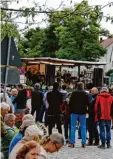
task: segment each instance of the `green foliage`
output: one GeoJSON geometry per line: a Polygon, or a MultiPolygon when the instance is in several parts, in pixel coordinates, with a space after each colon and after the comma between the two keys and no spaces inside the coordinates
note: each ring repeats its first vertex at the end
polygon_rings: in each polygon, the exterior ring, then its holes
{"type": "Polygon", "coordinates": [[[94,61],[105,54],[106,52],[106,50],[101,47],[98,38],[99,40],[100,27],[99,22],[100,16],[99,16],[101,12],[97,6],[92,8],[89,6],[87,1],[82,1],[81,4],[77,5],[75,5],[75,8],[70,10],[66,10],[70,16],[63,18],[63,21],[60,20],[62,20],[61,18],[56,20],[56,24],[55,22],[55,18],[60,14],[63,16],[64,13],[60,12],[55,13],[51,16],[52,21],[54,18],[54,20],[53,24],[56,25],[55,31],[56,35],[59,39],[59,43],[58,43],[60,48],[56,53],[57,57],[60,58],[65,58],[79,60],[87,60],[94,61]],[[62,25],[58,25],[61,23],[59,22],[64,22],[60,24],[62,25]]]}
{"type": "Polygon", "coordinates": [[[111,69],[106,72],[106,76],[111,76],[109,75],[113,73],[113,69],[111,69]]]}
{"type": "Polygon", "coordinates": [[[47,28],[46,28],[44,32],[45,32],[45,34],[42,41],[41,48],[41,56],[48,57],[56,57],[55,53],[59,48],[58,43],[58,39],[55,34],[54,32],[55,28],[54,25],[51,25],[47,28]]]}
{"type": "Polygon", "coordinates": [[[36,57],[40,56],[41,45],[44,35],[44,30],[39,28],[35,28],[37,29],[31,29],[27,31],[24,35],[24,37],[25,38],[21,39],[20,44],[20,46],[21,44],[20,49],[24,51],[23,52],[21,51],[22,52],[21,56],[24,57],[36,57]]]}

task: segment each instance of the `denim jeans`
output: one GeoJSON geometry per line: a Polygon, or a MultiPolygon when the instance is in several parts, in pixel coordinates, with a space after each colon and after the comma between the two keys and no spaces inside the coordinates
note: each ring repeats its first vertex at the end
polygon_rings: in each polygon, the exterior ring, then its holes
{"type": "Polygon", "coordinates": [[[110,144],[111,136],[111,120],[100,120],[99,124],[100,130],[100,136],[101,142],[104,146],[107,141],[107,144],[110,144]]]}
{"type": "Polygon", "coordinates": [[[76,124],[78,119],[80,123],[81,133],[81,137],[82,141],[81,142],[82,144],[86,144],[86,114],[83,115],[75,114],[72,113],[71,116],[70,120],[71,119],[70,123],[71,121],[70,125],[71,123],[70,134],[70,143],[74,144],[76,141],[76,135],[75,130],[76,132],[76,124]]]}

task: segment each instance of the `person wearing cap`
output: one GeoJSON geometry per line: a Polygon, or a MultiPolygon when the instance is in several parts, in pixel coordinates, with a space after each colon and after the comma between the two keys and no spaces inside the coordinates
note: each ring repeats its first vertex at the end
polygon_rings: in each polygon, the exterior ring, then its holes
{"type": "Polygon", "coordinates": [[[33,116],[29,114],[28,114],[24,116],[22,120],[23,122],[20,128],[20,129],[19,133],[14,136],[10,144],[9,149],[9,154],[10,154],[14,146],[21,140],[24,135],[24,133],[27,127],[33,125],[35,125],[35,121],[33,120],[33,116]]]}
{"type": "Polygon", "coordinates": [[[95,121],[98,121],[99,122],[100,134],[101,145],[98,146],[98,148],[100,148],[105,149],[106,147],[105,143],[106,145],[107,143],[107,148],[110,148],[111,147],[110,143],[111,137],[111,122],[113,115],[113,98],[108,91],[108,88],[106,87],[102,87],[101,91],[100,89],[100,94],[98,96],[96,100],[95,107],[95,121]]]}
{"type": "Polygon", "coordinates": [[[39,142],[40,142],[40,138],[43,136],[43,132],[41,131],[40,130],[36,125],[31,125],[30,127],[29,125],[25,131],[24,136],[22,139],[22,140],[19,141],[14,147],[9,155],[9,159],[16,159],[16,157],[17,153],[26,142],[33,140],[39,142]]]}
{"type": "Polygon", "coordinates": [[[36,110],[36,116],[35,120],[36,122],[39,121],[39,117],[40,109],[43,103],[43,94],[40,90],[40,84],[38,83],[36,83],[34,87],[34,89],[31,93],[31,113],[33,116],[36,110]]]}

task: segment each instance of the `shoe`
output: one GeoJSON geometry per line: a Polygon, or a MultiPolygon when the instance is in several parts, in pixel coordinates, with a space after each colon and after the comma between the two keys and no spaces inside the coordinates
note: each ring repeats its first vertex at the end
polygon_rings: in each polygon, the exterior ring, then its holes
{"type": "Polygon", "coordinates": [[[96,142],[92,145],[97,146],[99,145],[99,142],[96,142]]]}
{"type": "Polygon", "coordinates": [[[93,146],[93,143],[88,142],[87,145],[88,146],[93,146]]]}
{"type": "Polygon", "coordinates": [[[78,137],[78,139],[81,139],[81,137],[78,137]]]}
{"type": "Polygon", "coordinates": [[[75,147],[74,144],[70,143],[68,143],[68,147],[74,148],[75,147]]]}
{"type": "Polygon", "coordinates": [[[107,148],[111,148],[111,145],[109,144],[107,144],[107,148]]]}
{"type": "Polygon", "coordinates": [[[113,129],[113,126],[110,128],[113,129]]]}
{"type": "Polygon", "coordinates": [[[67,145],[69,142],[69,140],[68,139],[65,140],[66,142],[67,145]]]}
{"type": "Polygon", "coordinates": [[[99,145],[98,148],[105,149],[105,145],[99,145]]]}
{"type": "Polygon", "coordinates": [[[82,144],[82,148],[85,148],[86,146],[86,144],[82,144]]]}

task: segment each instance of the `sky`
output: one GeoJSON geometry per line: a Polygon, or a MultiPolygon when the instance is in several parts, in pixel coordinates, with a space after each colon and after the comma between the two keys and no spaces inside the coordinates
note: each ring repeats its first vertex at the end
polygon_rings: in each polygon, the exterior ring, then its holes
{"type": "MultiPolygon", "coordinates": [[[[62,9],[64,7],[68,7],[73,6],[74,3],[79,3],[83,0],[72,0],[72,2],[70,5],[70,0],[39,0],[35,0],[35,2],[39,2],[37,3],[41,6],[45,4],[45,6],[43,6],[43,9],[48,8],[52,8],[56,9],[59,8],[59,4],[60,5],[62,1],[64,2],[61,8],[60,6],[60,9],[62,9]]],[[[32,7],[33,5],[33,0],[20,0],[18,4],[15,2],[14,2],[10,4],[9,3],[9,8],[19,9],[21,7],[32,7]]],[[[46,27],[47,25],[47,23],[41,21],[44,21],[41,19],[45,18],[46,15],[44,14],[39,14],[39,15],[35,17],[35,23],[38,23],[32,26],[34,28],[38,26],[42,27],[46,27]]],[[[90,6],[91,5],[101,5],[103,6],[109,3],[109,2],[113,2],[113,0],[88,0],[90,6]]],[[[102,20],[101,24],[102,28],[108,29],[110,32],[111,33],[113,34],[113,22],[111,25],[111,21],[107,22],[104,20],[102,20]]],[[[113,5],[110,7],[108,6],[102,9],[102,12],[103,10],[105,16],[108,15],[113,16],[113,5]]],[[[19,22],[25,23],[25,19],[23,18],[19,18],[14,21],[19,22]]],[[[20,29],[23,29],[25,25],[23,24],[18,23],[20,29]]]]}

